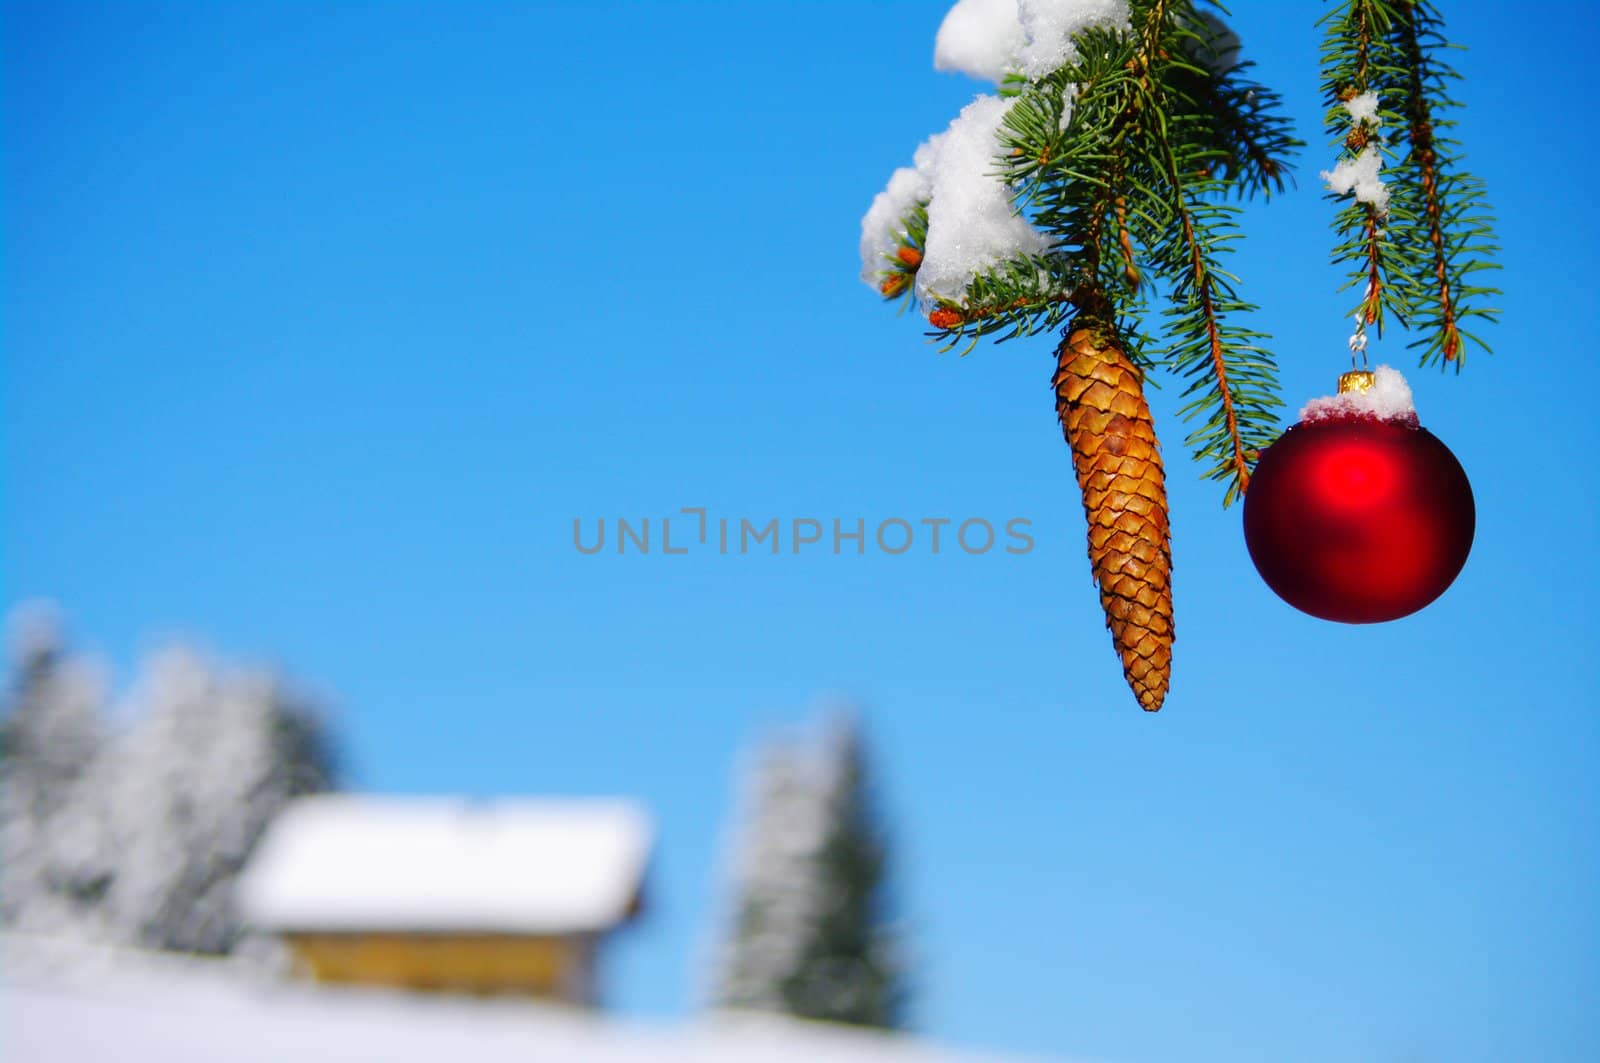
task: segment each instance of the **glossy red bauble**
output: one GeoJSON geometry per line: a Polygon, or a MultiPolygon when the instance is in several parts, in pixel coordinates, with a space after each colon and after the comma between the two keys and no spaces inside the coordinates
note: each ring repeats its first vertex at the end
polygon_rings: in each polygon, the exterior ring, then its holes
{"type": "Polygon", "coordinates": [[[1290,605],[1319,618],[1350,623],[1372,623],[1402,618],[1428,605],[1449,587],[1468,559],[1475,528],[1475,504],[1465,472],[1447,447],[1413,420],[1350,416],[1303,422],[1291,428],[1261,455],[1244,501],[1244,530],[1250,555],[1263,580],[1290,605]]]}

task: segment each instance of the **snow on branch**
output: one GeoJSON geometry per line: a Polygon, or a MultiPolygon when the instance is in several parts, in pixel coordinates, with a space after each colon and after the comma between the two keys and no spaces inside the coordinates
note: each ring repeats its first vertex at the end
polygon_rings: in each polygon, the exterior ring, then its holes
{"type": "Polygon", "coordinates": [[[931,175],[927,242],[916,282],[917,295],[925,307],[963,301],[974,276],[1006,260],[1043,253],[1054,243],[1017,211],[1010,186],[998,175],[999,127],[1016,100],[984,95],[967,105],[945,133],[918,150],[919,168],[926,163],[931,175]]]}
{"type": "Polygon", "coordinates": [[[1329,190],[1338,195],[1354,194],[1356,201],[1371,205],[1379,217],[1387,216],[1390,192],[1380,175],[1383,159],[1376,131],[1379,126],[1379,98],[1376,92],[1368,91],[1341,101],[1351,120],[1351,131],[1345,143],[1360,148],[1356,155],[1339,160],[1334,169],[1320,173],[1329,190]]]}
{"type": "Polygon", "coordinates": [[[1130,12],[1126,0],[958,0],[941,25],[935,41],[935,69],[968,74],[972,77],[998,83],[1009,74],[1019,74],[1033,81],[1078,58],[1072,36],[1092,28],[1128,29],[1130,12]]]}

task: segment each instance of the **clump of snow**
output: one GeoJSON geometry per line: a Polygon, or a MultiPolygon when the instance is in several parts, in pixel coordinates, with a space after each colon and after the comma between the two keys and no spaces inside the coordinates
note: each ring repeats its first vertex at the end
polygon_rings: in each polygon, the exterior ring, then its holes
{"type": "Polygon", "coordinates": [[[1390,197],[1389,189],[1380,176],[1382,157],[1376,146],[1367,146],[1353,159],[1341,160],[1333,171],[1322,174],[1330,189],[1339,194],[1353,193],[1358,201],[1370,204],[1376,208],[1380,215],[1386,215],[1390,197]]]}
{"type": "Polygon", "coordinates": [[[1364,122],[1374,126],[1379,123],[1378,114],[1379,99],[1376,92],[1368,91],[1343,101],[1342,104],[1354,123],[1364,122]]]}
{"type": "Polygon", "coordinates": [[[861,279],[876,291],[882,279],[886,257],[892,257],[907,238],[905,220],[916,206],[927,201],[931,185],[928,173],[912,167],[901,167],[894,171],[886,188],[877,195],[862,221],[860,248],[862,266],[861,279]]]}
{"type": "Polygon", "coordinates": [[[941,25],[935,43],[935,66],[938,70],[961,72],[977,78],[998,82],[1011,72],[1036,80],[1078,57],[1071,39],[1074,34],[1096,27],[1125,29],[1130,26],[1127,0],[958,0],[941,25]]]}
{"type": "Polygon", "coordinates": [[[1333,171],[1324,171],[1320,174],[1330,191],[1340,195],[1353,193],[1357,201],[1371,204],[1382,215],[1386,215],[1390,197],[1389,189],[1380,176],[1382,158],[1377,146],[1368,145],[1354,158],[1340,160],[1333,171]]]}
{"type": "Polygon", "coordinates": [[[931,140],[917,151],[917,166],[931,175],[927,241],[916,281],[916,293],[924,305],[962,302],[975,275],[1011,258],[1043,253],[1053,245],[1050,237],[1034,228],[1014,207],[1011,187],[998,175],[999,127],[1015,100],[983,95],[967,105],[944,134],[931,140]]]}
{"type": "MultiPolygon", "coordinates": [[[[1380,216],[1387,216],[1390,192],[1380,175],[1383,157],[1374,136],[1355,157],[1340,160],[1332,171],[1324,171],[1320,174],[1328,189],[1338,195],[1354,194],[1356,201],[1372,205],[1380,216]]],[[[1369,91],[1343,101],[1343,106],[1351,118],[1353,127],[1359,129],[1364,127],[1369,137],[1379,124],[1378,113],[1379,100],[1377,94],[1369,91]]]]}
{"type": "Polygon", "coordinates": [[[1373,418],[1387,421],[1398,420],[1416,423],[1416,414],[1412,391],[1401,373],[1387,365],[1380,365],[1374,370],[1375,380],[1373,386],[1364,391],[1351,391],[1312,400],[1301,409],[1299,419],[1302,423],[1353,418],[1373,418]]]}
{"type": "MultiPolygon", "coordinates": [[[[892,256],[905,239],[904,219],[919,202],[927,203],[928,231],[914,290],[923,307],[964,303],[973,278],[1003,262],[1049,251],[1054,242],[1016,209],[1012,190],[998,174],[1001,147],[997,131],[1015,100],[982,95],[966,107],[943,135],[932,138],[917,150],[914,168],[899,168],[863,218],[860,245],[863,281],[877,290],[884,278],[886,256],[892,256]]],[[[998,82],[1012,72],[1036,80],[1079,58],[1072,36],[1093,29],[1130,30],[1128,0],[958,0],[942,22],[935,44],[935,66],[998,82]]],[[[1220,72],[1234,65],[1239,39],[1214,15],[1200,14],[1195,28],[1209,43],[1198,58],[1220,72]]],[[[1063,101],[1062,130],[1071,122],[1071,91],[1063,101]]]]}
{"type": "Polygon", "coordinates": [[[1018,13],[1027,41],[1016,57],[1016,71],[1031,79],[1038,79],[1078,57],[1071,38],[1075,34],[1093,28],[1130,29],[1127,0],[1018,0],[1018,13]]]}
{"type": "Polygon", "coordinates": [[[1011,68],[1015,57],[1026,44],[1026,37],[1019,17],[1017,0],[958,0],[945,17],[936,35],[934,63],[936,70],[963,73],[978,79],[1000,82],[1011,68]]]}

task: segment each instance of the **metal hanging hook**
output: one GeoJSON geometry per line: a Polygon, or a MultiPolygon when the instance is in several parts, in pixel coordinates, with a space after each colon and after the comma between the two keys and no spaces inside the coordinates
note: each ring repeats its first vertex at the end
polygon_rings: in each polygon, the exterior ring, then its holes
{"type": "Polygon", "coordinates": [[[1367,308],[1374,294],[1375,285],[1369,281],[1366,293],[1361,305],[1354,315],[1355,329],[1348,342],[1351,355],[1352,371],[1364,371],[1368,369],[1366,320],[1367,308]]]}
{"type": "Polygon", "coordinates": [[[1370,281],[1366,297],[1354,315],[1355,328],[1348,341],[1351,357],[1351,370],[1339,376],[1338,389],[1340,394],[1352,392],[1365,392],[1374,386],[1376,377],[1369,367],[1367,352],[1368,338],[1366,328],[1366,312],[1374,291],[1374,287],[1370,281]]]}
{"type": "Polygon", "coordinates": [[[1366,369],[1368,364],[1367,351],[1368,338],[1366,334],[1365,313],[1363,309],[1355,314],[1355,329],[1348,341],[1351,357],[1352,369],[1366,369]]]}

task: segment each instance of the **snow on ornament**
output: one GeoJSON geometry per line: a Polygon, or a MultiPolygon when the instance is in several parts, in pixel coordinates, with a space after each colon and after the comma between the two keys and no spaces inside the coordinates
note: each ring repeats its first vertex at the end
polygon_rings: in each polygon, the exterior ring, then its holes
{"type": "Polygon", "coordinates": [[[1355,370],[1339,377],[1339,394],[1308,403],[1296,424],[1261,454],[1245,498],[1243,522],[1248,552],[1265,583],[1290,605],[1317,618],[1348,623],[1380,623],[1410,615],[1434,601],[1450,586],[1465,564],[1475,533],[1475,506],[1468,478],[1449,448],[1419,424],[1409,388],[1399,372],[1382,365],[1373,372],[1355,370]]]}

